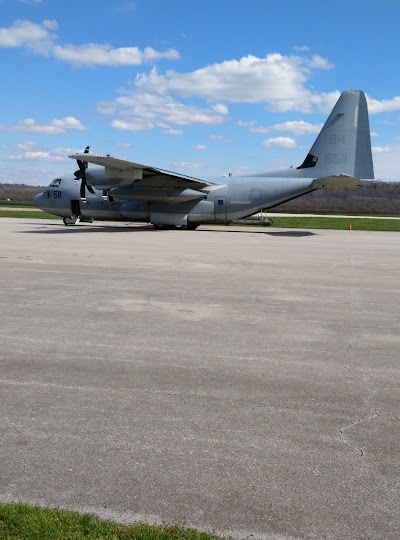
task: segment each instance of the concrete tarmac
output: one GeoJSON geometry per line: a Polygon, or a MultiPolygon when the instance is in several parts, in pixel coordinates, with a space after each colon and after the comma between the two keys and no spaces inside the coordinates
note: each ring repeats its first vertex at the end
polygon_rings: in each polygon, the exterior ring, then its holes
{"type": "Polygon", "coordinates": [[[393,233],[203,226],[196,231],[157,231],[144,226],[93,223],[67,227],[55,221],[0,219],[0,502],[21,501],[91,512],[126,523],[141,520],[182,524],[239,538],[345,540],[397,540],[400,536],[400,427],[400,234],[393,233]]]}

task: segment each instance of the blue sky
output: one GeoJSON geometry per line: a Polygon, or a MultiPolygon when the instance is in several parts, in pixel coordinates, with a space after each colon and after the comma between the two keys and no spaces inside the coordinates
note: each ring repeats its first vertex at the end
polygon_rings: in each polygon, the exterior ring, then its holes
{"type": "Polygon", "coordinates": [[[317,0],[234,0],[116,0],[112,1],[0,0],[0,46],[2,110],[0,121],[0,182],[46,185],[56,176],[71,173],[77,168],[67,155],[81,151],[89,144],[93,153],[106,154],[195,176],[247,174],[300,164],[341,91],[350,88],[363,89],[367,94],[376,178],[400,180],[400,81],[399,40],[400,2],[393,0],[336,0],[332,2],[317,0]]]}

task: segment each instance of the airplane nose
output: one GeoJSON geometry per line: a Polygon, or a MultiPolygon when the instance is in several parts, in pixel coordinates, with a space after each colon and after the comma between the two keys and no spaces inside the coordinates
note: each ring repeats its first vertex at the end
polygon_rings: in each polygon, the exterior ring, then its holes
{"type": "Polygon", "coordinates": [[[33,197],[32,202],[33,206],[40,208],[40,204],[43,198],[43,192],[38,194],[33,197]]]}

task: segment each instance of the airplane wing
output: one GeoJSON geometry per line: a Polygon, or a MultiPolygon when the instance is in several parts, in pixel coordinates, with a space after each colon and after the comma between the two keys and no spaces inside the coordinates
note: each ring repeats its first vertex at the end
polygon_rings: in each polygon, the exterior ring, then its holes
{"type": "Polygon", "coordinates": [[[99,156],[86,153],[70,155],[69,157],[73,159],[98,165],[105,167],[106,178],[102,181],[98,180],[92,184],[96,187],[101,188],[103,183],[110,184],[114,187],[121,185],[125,187],[134,184],[143,187],[189,188],[198,190],[214,184],[203,179],[197,178],[166,170],[137,163],[108,156],[99,156]]]}

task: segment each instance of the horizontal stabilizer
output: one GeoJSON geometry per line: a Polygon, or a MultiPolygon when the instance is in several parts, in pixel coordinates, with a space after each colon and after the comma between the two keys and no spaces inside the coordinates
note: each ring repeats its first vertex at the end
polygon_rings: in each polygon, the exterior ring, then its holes
{"type": "Polygon", "coordinates": [[[363,187],[361,180],[355,177],[347,175],[340,175],[336,176],[330,176],[318,178],[313,181],[313,187],[317,189],[324,189],[347,188],[351,189],[363,187]]]}

